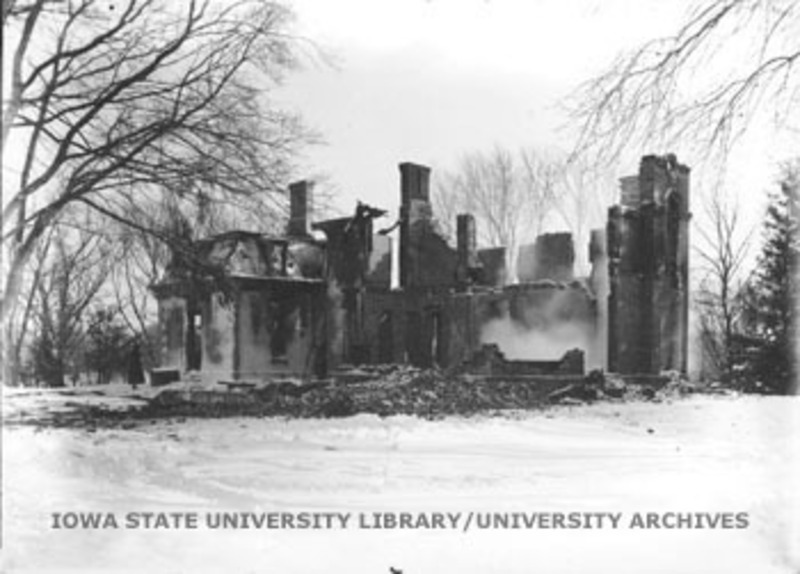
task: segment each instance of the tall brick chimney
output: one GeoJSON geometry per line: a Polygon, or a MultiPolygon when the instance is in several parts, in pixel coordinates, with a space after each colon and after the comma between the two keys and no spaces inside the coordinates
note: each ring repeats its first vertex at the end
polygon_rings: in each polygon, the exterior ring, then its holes
{"type": "Polygon", "coordinates": [[[422,255],[420,251],[426,227],[432,218],[432,212],[429,200],[430,167],[408,162],[399,164],[401,176],[400,186],[401,190],[401,215],[399,257],[399,278],[401,287],[412,287],[420,284],[423,272],[420,261],[422,255]]]}
{"type": "Polygon", "coordinates": [[[471,271],[479,266],[477,251],[476,228],[475,219],[472,214],[459,214],[457,217],[457,258],[456,279],[459,286],[467,286],[471,281],[471,271]]]}
{"type": "Polygon", "coordinates": [[[409,205],[412,200],[418,200],[429,201],[429,196],[430,168],[425,166],[408,162],[404,162],[399,165],[401,176],[401,202],[403,206],[409,205]]]}
{"type": "Polygon", "coordinates": [[[310,228],[310,220],[312,216],[313,206],[313,182],[307,180],[303,180],[289,184],[290,200],[290,217],[287,230],[287,234],[291,236],[304,236],[309,234],[310,228]]]}

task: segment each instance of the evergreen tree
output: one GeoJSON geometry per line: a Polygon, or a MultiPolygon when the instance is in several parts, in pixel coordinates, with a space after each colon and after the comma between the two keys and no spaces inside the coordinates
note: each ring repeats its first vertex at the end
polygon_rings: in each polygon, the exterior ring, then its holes
{"type": "Polygon", "coordinates": [[[790,393],[797,389],[797,367],[798,267],[800,258],[800,159],[783,166],[778,191],[771,194],[764,225],[764,242],[757,269],[747,290],[747,300],[746,329],[753,351],[747,366],[751,376],[760,383],[767,392],[790,393]]]}

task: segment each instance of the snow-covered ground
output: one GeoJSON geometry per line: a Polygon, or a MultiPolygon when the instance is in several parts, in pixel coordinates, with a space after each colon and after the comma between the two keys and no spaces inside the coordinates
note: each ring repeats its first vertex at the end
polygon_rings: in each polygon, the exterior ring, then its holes
{"type": "MultiPolygon", "coordinates": [[[[388,574],[391,567],[409,574],[440,572],[643,573],[800,573],[800,398],[697,397],[668,403],[605,404],[528,413],[428,421],[413,418],[361,416],[334,420],[232,419],[159,422],[127,430],[74,430],[8,426],[3,433],[4,498],[2,567],[4,572],[117,571],[145,572],[350,573],[388,574]],[[349,516],[347,527],[326,529],[210,528],[204,520],[219,513],[336,513],[349,516]],[[513,513],[578,513],[596,527],[583,513],[622,514],[616,530],[606,518],[602,528],[477,528],[490,512],[510,517],[513,513]],[[636,512],[706,514],[745,513],[746,528],[629,529],[636,512]],[[409,513],[419,521],[438,511],[457,517],[457,528],[371,529],[377,513],[409,513]],[[133,529],[126,521],[128,513],[182,513],[198,517],[198,528],[142,528],[142,516],[133,529]],[[104,513],[107,529],[53,528],[53,513],[104,513]]],[[[58,406],[59,399],[45,392],[6,396],[4,410],[58,406]]]]}

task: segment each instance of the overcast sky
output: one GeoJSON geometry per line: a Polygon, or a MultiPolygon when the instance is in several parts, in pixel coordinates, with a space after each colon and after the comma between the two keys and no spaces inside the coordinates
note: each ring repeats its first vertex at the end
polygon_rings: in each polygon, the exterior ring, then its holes
{"type": "Polygon", "coordinates": [[[308,151],[308,171],[325,171],[341,192],[340,206],[349,211],[357,198],[394,209],[398,200],[398,162],[410,160],[442,168],[452,164],[464,151],[490,149],[495,143],[513,149],[520,146],[567,147],[570,140],[561,128],[566,120],[558,105],[574,86],[608,64],[620,49],[669,31],[680,18],[684,7],[678,2],[573,0],[567,1],[546,0],[292,0],[298,19],[298,31],[335,55],[336,67],[314,66],[290,78],[279,96],[283,103],[300,111],[310,125],[321,131],[328,145],[308,151]]]}
{"type": "MultiPolygon", "coordinates": [[[[567,119],[559,104],[579,83],[606,69],[621,50],[632,49],[646,40],[674,32],[686,14],[688,2],[670,0],[291,0],[297,15],[297,31],[332,54],[337,65],[313,65],[289,78],[277,96],[282,104],[301,112],[308,124],[321,132],[327,144],[310,149],[305,157],[306,174],[326,173],[339,193],[338,205],[342,213],[350,213],[357,199],[395,211],[399,193],[398,162],[412,161],[446,169],[465,151],[490,149],[496,144],[512,149],[522,146],[568,149],[571,139],[563,128],[567,119]]],[[[766,137],[753,137],[742,153],[735,185],[728,185],[726,193],[743,196],[755,223],[761,212],[764,190],[775,172],[774,166],[784,152],[766,137]]],[[[630,159],[611,175],[615,177],[635,173],[639,155],[673,150],[632,150],[630,159]]],[[[693,172],[695,191],[701,173],[693,172]]],[[[692,158],[678,158],[691,165],[692,158]]]]}

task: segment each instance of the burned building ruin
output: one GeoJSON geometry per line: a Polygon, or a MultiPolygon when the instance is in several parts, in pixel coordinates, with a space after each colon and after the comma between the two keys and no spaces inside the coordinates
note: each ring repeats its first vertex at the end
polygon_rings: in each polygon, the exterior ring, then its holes
{"type": "Polygon", "coordinates": [[[608,369],[622,373],[657,373],[667,369],[687,373],[688,343],[689,275],[689,168],[678,163],[673,155],[663,157],[648,156],[642,159],[638,176],[625,177],[621,182],[621,203],[609,209],[606,243],[607,247],[609,292],[608,303],[608,369]]]}
{"type": "Polygon", "coordinates": [[[588,250],[592,270],[587,278],[574,276],[576,250],[569,233],[545,233],[518,251],[518,282],[507,283],[505,248],[477,249],[476,220],[469,214],[458,215],[455,248],[437,232],[430,200],[430,168],[412,163],[400,163],[400,216],[395,259],[391,238],[374,230],[374,219],[385,212],[359,203],[354,216],[312,223],[312,183],[303,181],[290,186],[290,219],[284,237],[232,231],[197,243],[194,252],[203,263],[221,272],[222,283],[185,273],[179,261],[170,266],[163,281],[152,288],[158,299],[162,367],[183,373],[196,370],[205,379],[219,381],[268,380],[280,376],[323,377],[343,365],[405,363],[421,367],[492,369],[499,373],[579,374],[598,368],[622,374],[654,375],[666,370],[687,372],[689,171],[672,156],[644,156],[637,175],[621,179],[621,202],[609,209],[606,229],[593,230],[588,250]]]}

